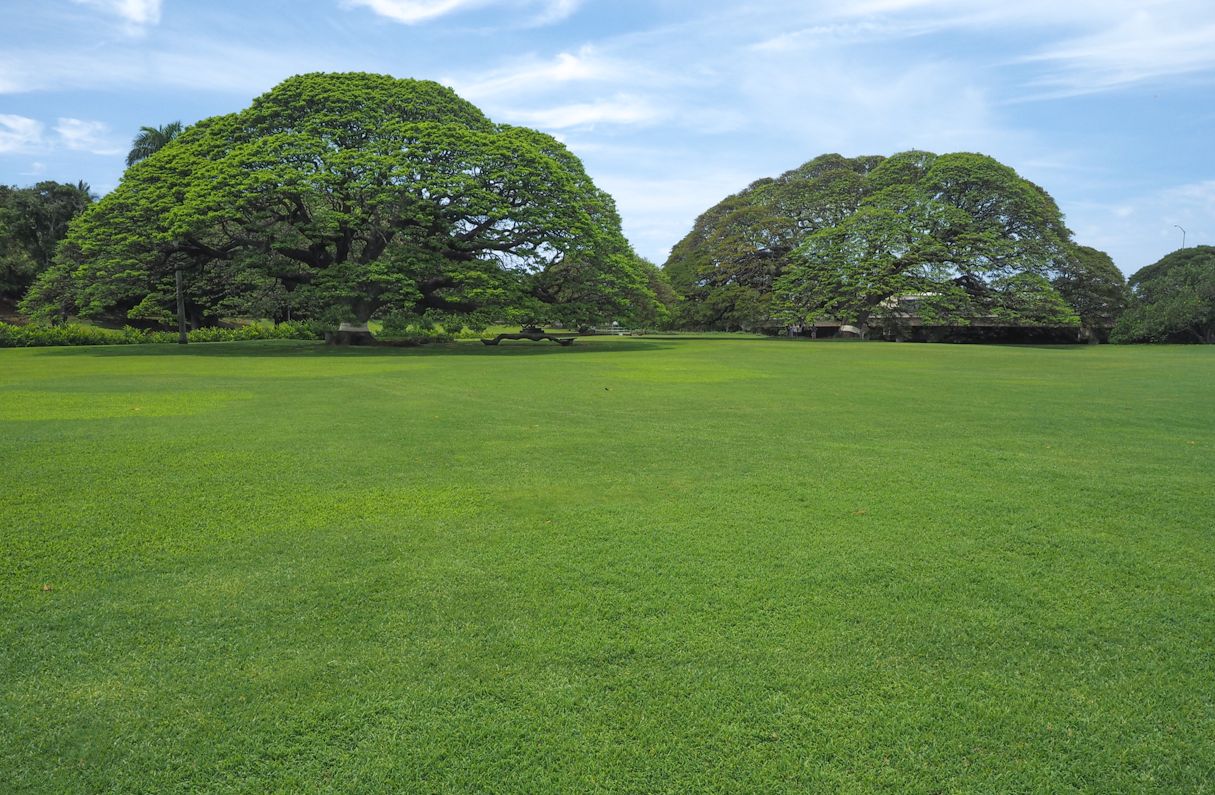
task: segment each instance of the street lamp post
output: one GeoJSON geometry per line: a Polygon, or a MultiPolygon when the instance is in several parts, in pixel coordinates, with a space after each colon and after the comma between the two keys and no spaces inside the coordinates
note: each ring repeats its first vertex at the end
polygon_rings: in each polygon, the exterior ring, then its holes
{"type": "Polygon", "coordinates": [[[1180,225],[1174,224],[1174,226],[1182,231],[1182,243],[1181,248],[1185,248],[1186,240],[1186,230],[1182,227],[1180,225]]]}

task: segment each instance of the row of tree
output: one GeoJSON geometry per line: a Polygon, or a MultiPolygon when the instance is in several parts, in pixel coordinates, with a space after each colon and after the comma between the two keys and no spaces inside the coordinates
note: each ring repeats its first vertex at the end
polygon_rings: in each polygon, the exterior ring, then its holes
{"type": "Polygon", "coordinates": [[[365,323],[374,318],[403,317],[477,325],[504,318],[527,322],[594,323],[609,319],[653,325],[664,320],[663,281],[658,269],[635,254],[624,237],[612,198],[592,184],[580,161],[553,137],[528,129],[492,123],[474,106],[436,83],[365,74],[309,74],[288,79],[241,112],[200,121],[131,163],[119,186],[73,223],[52,264],[33,284],[21,306],[34,317],[52,320],[75,316],[166,321],[176,314],[183,325],[204,325],[231,316],[365,323]]]}
{"type": "Polygon", "coordinates": [[[38,275],[50,268],[59,243],[66,235],[70,223],[96,200],[90,188],[86,183],[66,184],[44,180],[32,186],[19,188],[0,185],[0,300],[15,301],[23,297],[38,275]]]}

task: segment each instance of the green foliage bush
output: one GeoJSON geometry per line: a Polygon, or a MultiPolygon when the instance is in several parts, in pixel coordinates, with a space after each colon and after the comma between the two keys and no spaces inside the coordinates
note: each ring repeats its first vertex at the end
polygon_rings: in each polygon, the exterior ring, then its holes
{"type": "Polygon", "coordinates": [[[32,325],[13,325],[0,322],[0,347],[26,347],[125,344],[130,344],[143,341],[144,332],[127,327],[121,330],[115,330],[76,324],[54,326],[32,325]]]}
{"type": "MultiPolygon", "coordinates": [[[[27,347],[174,343],[179,340],[176,332],[142,330],[127,326],[121,329],[110,329],[80,324],[51,325],[14,325],[0,322],[0,347],[27,347]]],[[[287,322],[271,326],[254,324],[233,328],[210,327],[193,330],[188,335],[188,340],[193,343],[275,339],[295,339],[314,340],[322,338],[322,333],[311,324],[287,322]]]]}
{"type": "Polygon", "coordinates": [[[440,326],[434,324],[423,318],[396,315],[384,318],[380,332],[376,335],[378,340],[386,343],[409,346],[453,341],[454,337],[440,326]]]}

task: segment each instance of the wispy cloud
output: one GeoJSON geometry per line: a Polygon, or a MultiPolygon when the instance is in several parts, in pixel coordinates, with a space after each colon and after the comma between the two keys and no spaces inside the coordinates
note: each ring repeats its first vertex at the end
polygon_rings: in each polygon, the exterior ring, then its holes
{"type": "Polygon", "coordinates": [[[605,57],[593,47],[587,45],[574,52],[562,52],[550,59],[538,59],[534,55],[525,57],[511,64],[472,75],[444,79],[463,96],[474,101],[499,97],[550,91],[563,85],[578,82],[619,81],[635,73],[636,68],[622,61],[605,57]]]}
{"type": "Polygon", "coordinates": [[[1055,96],[1065,96],[1109,90],[1161,78],[1207,71],[1215,68],[1215,19],[1190,21],[1176,20],[1164,21],[1147,12],[1142,11],[1129,15],[1118,24],[1091,34],[1066,40],[1027,57],[1025,61],[1042,63],[1054,68],[1035,82],[1055,96]]]}
{"type": "Polygon", "coordinates": [[[791,30],[785,30],[755,43],[750,49],[758,51],[793,51],[825,45],[860,44],[874,41],[913,37],[935,32],[941,28],[939,21],[929,20],[907,21],[897,21],[868,18],[870,19],[838,21],[827,24],[816,24],[791,30]]]}
{"type": "Polygon", "coordinates": [[[133,31],[137,31],[160,22],[162,0],[72,0],[77,4],[98,8],[123,20],[133,31]]]}
{"type": "Polygon", "coordinates": [[[364,7],[381,16],[400,23],[412,25],[428,22],[444,16],[481,8],[497,7],[529,13],[533,24],[544,24],[559,21],[573,14],[581,4],[581,0],[344,0],[343,4],[349,7],[364,7]]]}
{"type": "Polygon", "coordinates": [[[186,42],[177,36],[165,36],[161,42],[141,50],[114,47],[97,50],[47,51],[31,48],[0,51],[0,95],[44,91],[120,88],[146,91],[154,87],[230,93],[252,96],[268,89],[292,74],[310,71],[349,68],[348,62],[335,62],[327,55],[282,49],[276,50],[235,42],[201,39],[186,42]]]}
{"type": "Polygon", "coordinates": [[[0,153],[15,153],[29,151],[42,145],[44,125],[35,119],[13,114],[0,114],[0,153]]]}
{"type": "Polygon", "coordinates": [[[646,98],[621,94],[610,98],[588,102],[566,104],[548,108],[529,110],[516,110],[510,115],[516,120],[529,125],[559,130],[603,124],[620,125],[646,125],[655,123],[664,117],[665,112],[646,98]]]}
{"type": "Polygon", "coordinates": [[[1215,69],[1215,6],[1207,0],[1073,0],[1021,0],[1011,3],[1000,0],[866,0],[840,4],[827,14],[831,22],[785,32],[759,43],[759,47],[773,49],[815,45],[827,38],[880,39],[965,31],[995,40],[1032,30],[1039,46],[1012,58],[1013,62],[1037,67],[1027,81],[1035,99],[1097,93],[1153,80],[1215,69]]]}
{"type": "Polygon", "coordinates": [[[125,149],[113,141],[107,124],[102,122],[60,117],[54,129],[58,137],[58,143],[69,150],[84,151],[94,154],[110,156],[122,153],[125,149]]]}
{"type": "Polygon", "coordinates": [[[609,55],[588,44],[572,52],[566,51],[546,59],[529,55],[486,71],[446,77],[442,79],[462,96],[483,106],[492,117],[513,123],[539,127],[551,131],[607,125],[637,127],[653,125],[669,118],[672,107],[656,90],[673,82],[668,74],[641,65],[622,55],[609,55]]]}

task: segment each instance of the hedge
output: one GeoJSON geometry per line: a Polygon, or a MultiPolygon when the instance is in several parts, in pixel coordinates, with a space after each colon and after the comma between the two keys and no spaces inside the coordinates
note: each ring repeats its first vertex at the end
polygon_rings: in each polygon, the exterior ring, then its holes
{"type": "MultiPolygon", "coordinates": [[[[0,322],[0,347],[24,347],[176,343],[179,335],[175,332],[142,330],[129,327],[110,329],[78,324],[68,324],[55,326],[39,325],[14,325],[0,322]]],[[[188,341],[197,343],[277,339],[318,340],[323,336],[315,327],[304,323],[280,323],[274,326],[250,325],[234,328],[201,328],[188,332],[188,341]]]]}

